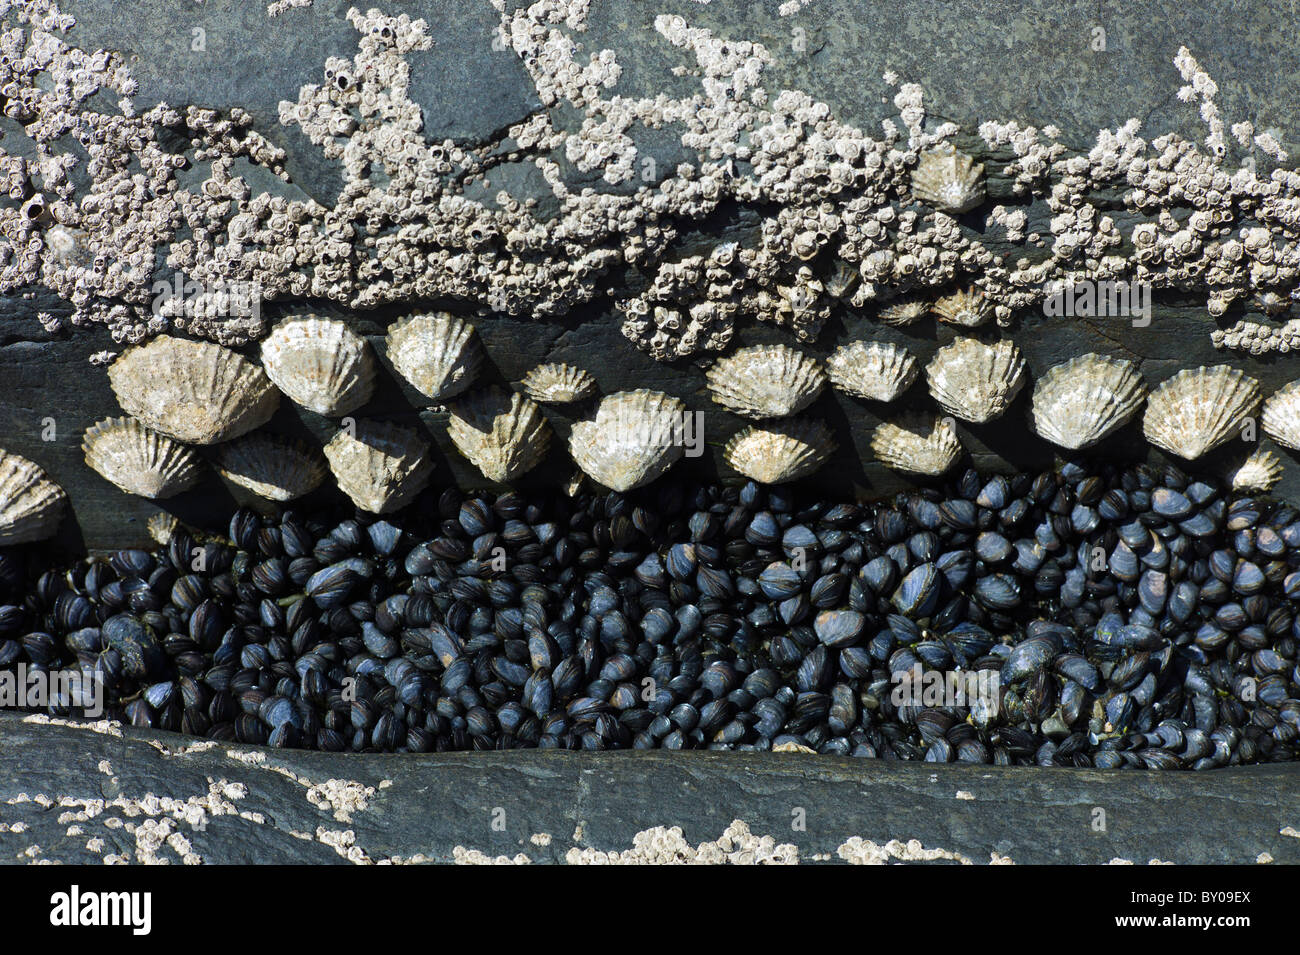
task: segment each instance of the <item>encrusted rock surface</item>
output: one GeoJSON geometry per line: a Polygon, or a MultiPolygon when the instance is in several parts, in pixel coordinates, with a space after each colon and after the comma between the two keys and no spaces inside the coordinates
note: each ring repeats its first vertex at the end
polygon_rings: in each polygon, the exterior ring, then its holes
{"type": "Polygon", "coordinates": [[[623,753],[591,754],[526,751],[411,756],[339,755],[218,744],[112,726],[71,726],[5,713],[0,727],[0,863],[356,863],[800,862],[983,864],[1105,863],[1255,864],[1264,852],[1277,864],[1300,863],[1300,799],[1295,765],[1189,773],[1153,773],[894,764],[798,754],[623,753]]]}
{"type": "MultiPolygon", "coordinates": [[[[786,16],[777,2],[744,4],[622,0],[589,5],[577,60],[613,47],[623,70],[613,91],[630,96],[683,96],[699,88],[699,77],[672,72],[694,60],[656,29],[656,17],[677,15],[712,34],[762,43],[772,57],[762,83],[767,90],[798,89],[829,105],[835,117],[878,138],[881,119],[899,119],[898,90],[881,79],[889,71],[924,90],[928,132],[949,121],[962,127],[954,142],[987,166],[989,202],[1026,213],[1018,231],[1049,235],[1052,212],[1044,203],[1014,204],[1004,156],[977,134],[989,119],[1060,128],[1059,142],[1086,153],[1100,130],[1139,116],[1145,138],[1175,131],[1200,144],[1207,132],[1194,103],[1180,102],[1174,55],[1185,44],[1218,85],[1216,108],[1230,123],[1247,118],[1294,156],[1300,121],[1284,13],[1253,3],[1249,17],[1225,0],[1216,0],[1195,14],[1144,1],[1116,10],[1058,9],[1058,4],[914,3],[904,10],[888,3],[817,0],[786,16]]],[[[326,58],[358,55],[358,33],[344,0],[321,0],[268,17],[264,5],[215,0],[181,10],[160,0],[123,6],[103,0],[71,0],[62,6],[78,20],[66,38],[85,49],[119,49],[138,85],[135,103],[245,110],[290,182],[240,160],[233,169],[254,188],[301,203],[334,204],[341,189],[343,162],[327,158],[298,125],[280,123],[280,101],[298,102],[300,87],[321,83],[326,58]]],[[[60,543],[105,548],[141,542],[156,504],[123,495],[83,466],[79,436],[92,421],[117,412],[103,368],[87,363],[92,356],[123,349],[100,324],[51,330],[37,315],[67,315],[67,302],[38,289],[6,298],[0,332],[0,421],[6,449],[31,457],[68,491],[72,506],[60,543]]],[[[666,391],[704,414],[706,454],[677,466],[730,475],[720,456],[727,439],[747,423],[708,401],[701,362],[657,362],[623,336],[624,316],[603,295],[559,318],[464,311],[481,336],[489,359],[478,384],[515,384],[540,361],[565,361],[591,371],[604,395],[638,386],[666,391]]],[[[403,12],[426,19],[430,46],[402,54],[410,65],[409,98],[421,107],[425,142],[451,139],[466,151],[499,141],[508,128],[545,113],[544,97],[518,56],[494,38],[502,17],[492,5],[429,0],[403,12]]],[[[1296,376],[1286,355],[1259,361],[1240,352],[1214,349],[1204,293],[1183,297],[1158,295],[1149,325],[1137,328],[1122,318],[1047,318],[1039,312],[1017,316],[1010,330],[1035,379],[1051,366],[1088,350],[1133,359],[1151,386],[1184,367],[1228,362],[1259,379],[1266,396],[1296,376]]],[[[286,314],[315,312],[344,318],[375,345],[381,367],[376,397],[356,414],[419,424],[436,446],[434,480],[481,486],[483,479],[449,444],[445,416],[396,377],[383,354],[383,332],[391,322],[423,302],[354,311],[325,301],[289,299],[266,304],[262,318],[268,328],[286,314]]],[[[831,425],[840,450],[812,479],[834,493],[879,497],[907,484],[871,460],[868,436],[879,421],[909,408],[933,408],[920,384],[885,407],[827,391],[805,412],[831,425]]],[[[815,340],[797,346],[820,359],[854,339],[904,342],[923,365],[960,330],[925,319],[905,329],[884,328],[869,309],[835,307],[815,340]]],[[[1054,450],[1044,441],[1027,440],[1028,386],[1000,421],[957,429],[978,467],[1012,470],[1048,463],[1054,450]]],[[[739,205],[679,236],[672,257],[705,254],[730,238],[752,242],[758,219],[739,205]]],[[[487,181],[521,199],[536,198],[538,217],[555,213],[557,199],[539,171],[527,163],[503,162],[487,181]]],[[[664,180],[688,157],[678,130],[635,127],[628,133],[664,180]]],[[[201,487],[165,504],[186,521],[225,520],[231,494],[211,475],[201,487]]],[[[562,484],[575,470],[564,451],[575,408],[549,406],[545,412],[558,433],[549,456],[524,482],[562,484]]],[[[270,428],[324,443],[336,424],[284,401],[270,428]]],[[[585,170],[559,147],[556,169],[568,188],[619,192],[597,168],[585,170]]],[[[788,327],[739,320],[729,348],[764,342],[794,343],[788,327]]],[[[1097,447],[1097,453],[1156,457],[1132,423],[1097,447]]],[[[1197,463],[1220,477],[1229,476],[1253,448],[1235,440],[1197,463]]],[[[1275,493],[1294,498],[1300,491],[1295,452],[1276,448],[1287,470],[1275,493]]],[[[994,254],[1030,254],[996,227],[980,238],[994,254]]],[[[1141,216],[1112,210],[1119,232],[1130,233],[1141,216]]],[[[180,176],[190,189],[203,180],[206,162],[180,176]]],[[[5,148],[16,150],[26,137],[6,126],[5,148]]]]}

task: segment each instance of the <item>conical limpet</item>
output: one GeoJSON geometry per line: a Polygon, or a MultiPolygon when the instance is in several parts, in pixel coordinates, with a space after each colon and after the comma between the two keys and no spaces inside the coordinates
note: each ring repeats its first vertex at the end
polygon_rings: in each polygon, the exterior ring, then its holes
{"type": "Polygon", "coordinates": [[[1294,450],[1300,450],[1300,379],[1286,384],[1271,395],[1264,403],[1261,419],[1263,431],[1280,444],[1294,450]]]}
{"type": "Polygon", "coordinates": [[[398,321],[389,328],[387,339],[388,356],[395,370],[420,393],[436,401],[445,401],[467,390],[477,375],[483,359],[482,346],[472,325],[448,313],[443,312],[431,314],[417,314],[398,321]]]}
{"type": "Polygon", "coordinates": [[[574,422],[570,437],[570,453],[581,470],[592,479],[616,491],[626,491],[649,483],[662,474],[684,454],[684,444],[699,435],[687,434],[688,416],[685,405],[677,399],[656,391],[641,389],[608,395],[600,402],[593,419],[574,422]]]}
{"type": "Polygon", "coordinates": [[[968,328],[973,328],[985,324],[993,313],[991,304],[982,292],[976,288],[970,288],[940,298],[932,304],[931,309],[942,322],[968,328]]]}
{"type": "Polygon", "coordinates": [[[510,482],[530,470],[544,458],[549,446],[551,430],[537,403],[526,396],[489,386],[452,403],[447,432],[456,448],[489,479],[498,482],[510,482]]]}
{"type": "Polygon", "coordinates": [[[1181,371],[1165,381],[1150,394],[1143,423],[1144,435],[1152,444],[1187,460],[1193,460],[1227,441],[1241,430],[1260,403],[1258,382],[1228,364],[1181,371]]]}
{"type": "Polygon", "coordinates": [[[825,463],[836,447],[829,430],[820,421],[796,418],[744,427],[729,440],[724,449],[724,459],[730,467],[749,478],[762,483],[776,484],[794,481],[813,473],[825,463]]]}
{"type": "Polygon", "coordinates": [[[860,397],[883,402],[895,401],[913,383],[919,372],[917,360],[902,346],[890,343],[855,341],[838,347],[827,361],[827,372],[832,385],[842,391],[860,397]]]}
{"type": "Polygon", "coordinates": [[[961,456],[962,449],[954,428],[943,418],[912,414],[903,417],[898,423],[882,422],[872,433],[871,446],[878,460],[892,469],[930,476],[938,476],[950,469],[961,456]]]}
{"type": "Polygon", "coordinates": [[[271,418],[278,404],[279,394],[262,369],[239,354],[218,345],[160,335],[144,346],[130,348],[114,361],[108,372],[112,387],[123,410],[149,428],[184,443],[207,445],[229,440],[257,428],[271,418]]]}
{"type": "Polygon", "coordinates": [[[535,367],[523,378],[522,385],[528,396],[536,401],[546,403],[569,403],[583,400],[595,394],[597,386],[593,377],[584,370],[564,363],[545,363],[535,367]]]}
{"type": "Polygon", "coordinates": [[[309,493],[320,485],[328,471],[319,451],[299,440],[279,437],[262,433],[256,433],[220,446],[217,450],[217,470],[224,478],[264,499],[280,502],[290,501],[309,493]]]}
{"type": "Polygon", "coordinates": [[[268,376],[281,391],[296,403],[321,415],[337,417],[356,410],[369,400],[374,388],[375,364],[366,340],[349,329],[343,321],[307,316],[287,319],[275,327],[261,345],[262,361],[268,376]]]}
{"type": "Polygon", "coordinates": [[[1283,464],[1276,454],[1267,449],[1256,449],[1234,472],[1231,479],[1233,491],[1242,492],[1266,492],[1271,490],[1280,480],[1283,475],[1283,464]]]}
{"type": "Polygon", "coordinates": [[[714,401],[738,414],[755,419],[789,416],[805,408],[818,396],[826,382],[826,376],[816,360],[783,344],[750,346],[718,359],[708,371],[706,376],[709,389],[714,401]]]}
{"type": "Polygon", "coordinates": [[[0,546],[38,541],[53,537],[63,516],[68,496],[37,464],[15,453],[0,450],[0,546]]]}
{"type": "Polygon", "coordinates": [[[958,214],[969,211],[981,203],[985,197],[983,178],[984,166],[974,161],[972,157],[957,150],[951,144],[945,143],[921,154],[911,177],[911,189],[915,197],[947,213],[958,214]]]}
{"type": "Polygon", "coordinates": [[[1140,409],[1148,390],[1135,365],[1130,361],[1093,353],[1088,353],[1052,367],[1036,382],[1033,394],[1031,418],[1035,431],[1042,437],[1061,448],[1078,450],[1090,447],[1121,427],[1140,409]]]}
{"type": "Polygon", "coordinates": [[[931,307],[929,303],[918,300],[912,300],[899,303],[880,309],[877,315],[877,319],[884,324],[897,327],[907,326],[914,323],[930,311],[931,307]]]}
{"type": "Polygon", "coordinates": [[[340,489],[361,509],[378,514],[390,513],[408,505],[428,484],[435,467],[429,456],[430,447],[415,430],[379,421],[365,420],[356,422],[354,427],[341,429],[323,450],[340,489]]]}
{"type": "Polygon", "coordinates": [[[127,493],[153,499],[167,498],[193,487],[201,477],[201,461],[192,451],[167,436],[149,428],[134,418],[121,417],[101,420],[85,432],[82,445],[86,463],[103,477],[127,493]]]}
{"type": "Polygon", "coordinates": [[[1024,383],[1025,363],[1018,348],[1009,340],[1001,340],[991,345],[969,338],[957,338],[948,345],[938,350],[926,369],[930,392],[944,409],[960,418],[975,423],[983,423],[1000,417],[1007,409],[1024,383]]]}

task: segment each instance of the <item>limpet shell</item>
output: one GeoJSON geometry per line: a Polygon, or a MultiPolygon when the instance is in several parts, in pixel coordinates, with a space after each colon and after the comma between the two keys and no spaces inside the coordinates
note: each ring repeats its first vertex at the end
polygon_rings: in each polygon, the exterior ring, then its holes
{"type": "Polygon", "coordinates": [[[61,487],[50,479],[45,471],[35,463],[16,453],[0,450],[0,546],[32,542],[54,537],[64,512],[68,497],[61,487]]]}
{"type": "Polygon", "coordinates": [[[1009,340],[1002,340],[990,345],[971,338],[958,338],[938,351],[926,369],[930,393],[944,409],[960,418],[975,423],[983,423],[1000,417],[1007,409],[1024,383],[1025,363],[1017,346],[1009,340]]]}
{"type": "Polygon", "coordinates": [[[1152,444],[1187,460],[1193,460],[1227,441],[1238,432],[1260,404],[1260,391],[1256,380],[1227,364],[1181,371],[1165,381],[1150,394],[1143,424],[1144,435],[1152,444]]]}
{"type": "Polygon", "coordinates": [[[848,297],[854,290],[862,278],[858,266],[837,258],[829,273],[823,281],[823,287],[826,293],[833,298],[840,299],[848,297]]]}
{"type": "Polygon", "coordinates": [[[396,511],[412,501],[428,484],[434,469],[429,453],[430,447],[415,430],[379,421],[364,420],[356,422],[354,427],[341,429],[323,450],[340,489],[361,509],[378,514],[396,511]]]}
{"type": "Polygon", "coordinates": [[[235,438],[264,424],[275,412],[280,395],[262,369],[241,355],[219,345],[160,335],[144,346],[130,348],[114,361],[108,372],[112,388],[123,410],[149,428],[184,443],[210,445],[235,438]]]}
{"type": "Polygon", "coordinates": [[[388,357],[396,371],[421,394],[436,401],[445,401],[467,390],[479,371],[483,358],[482,346],[472,325],[446,312],[427,314],[418,314],[399,320],[389,328],[387,338],[388,357]]]}
{"type": "Polygon", "coordinates": [[[100,475],[127,493],[153,499],[167,498],[193,487],[201,477],[201,461],[190,449],[133,418],[121,417],[105,419],[94,424],[84,435],[82,446],[87,464],[100,475]]]}
{"type": "Polygon", "coordinates": [[[224,478],[264,499],[280,502],[290,501],[309,493],[320,485],[327,472],[326,465],[318,450],[301,441],[260,433],[256,433],[217,448],[217,470],[224,478]]]}
{"type": "Polygon", "coordinates": [[[725,446],[724,459],[730,467],[749,478],[765,484],[776,484],[798,480],[814,472],[824,464],[836,447],[830,432],[822,422],[810,419],[797,418],[747,426],[732,436],[725,446]]]}
{"type": "Polygon", "coordinates": [[[375,364],[367,341],[349,329],[344,321],[308,316],[287,319],[275,327],[261,345],[262,361],[267,375],[276,386],[294,402],[321,415],[337,417],[355,410],[369,401],[374,389],[375,364]]]}
{"type": "Polygon", "coordinates": [[[856,341],[840,346],[827,361],[827,373],[832,385],[842,391],[860,397],[885,402],[893,401],[909,388],[919,373],[918,361],[902,346],[890,343],[856,341]]]}
{"type": "Polygon", "coordinates": [[[909,325],[917,321],[931,310],[930,304],[923,301],[913,300],[899,303],[880,309],[877,315],[877,319],[887,325],[898,327],[909,325]]]}
{"type": "Polygon", "coordinates": [[[878,460],[892,469],[930,476],[938,476],[950,469],[961,456],[962,448],[954,428],[947,420],[937,416],[932,418],[922,415],[906,415],[898,423],[882,422],[872,433],[871,446],[878,460]]]}
{"type": "Polygon", "coordinates": [[[814,401],[825,385],[826,376],[816,360],[783,344],[749,346],[717,360],[707,372],[708,387],[714,401],[740,415],[757,419],[788,416],[802,410],[814,401]]]}
{"type": "Polygon", "coordinates": [[[1032,399],[1031,419],[1035,430],[1041,437],[1062,448],[1077,450],[1090,447],[1121,427],[1138,412],[1149,391],[1136,366],[1131,361],[1089,352],[1052,367],[1036,382],[1032,399]]]}
{"type": "Polygon", "coordinates": [[[1261,420],[1263,431],[1280,444],[1294,450],[1300,450],[1300,379],[1285,385],[1272,394],[1264,403],[1261,420]]]}
{"type": "Polygon", "coordinates": [[[983,180],[984,166],[946,142],[921,154],[911,178],[911,188],[913,196],[947,213],[958,214],[970,211],[985,199],[985,189],[983,180]]]}
{"type": "Polygon", "coordinates": [[[1276,454],[1269,450],[1260,448],[1254,451],[1232,475],[1232,487],[1235,492],[1266,492],[1271,490],[1280,480],[1283,475],[1283,464],[1276,454]]]}
{"type": "Polygon", "coordinates": [[[547,363],[536,366],[522,379],[522,386],[529,397],[536,401],[546,403],[569,403],[583,400],[595,394],[597,387],[595,379],[584,370],[564,363],[547,363]]]}
{"type": "Polygon", "coordinates": [[[687,426],[687,409],[681,401],[657,391],[639,389],[611,394],[601,401],[593,419],[575,422],[571,431],[569,446],[572,457],[582,471],[593,480],[616,491],[626,491],[649,483],[661,475],[684,454],[684,431],[687,426]]]}
{"type": "Polygon", "coordinates": [[[529,471],[545,457],[551,438],[551,430],[537,403],[518,392],[506,392],[495,386],[474,392],[453,404],[448,422],[448,434],[458,450],[491,481],[508,482],[529,471]]]}
{"type": "Polygon", "coordinates": [[[974,287],[939,298],[930,308],[942,322],[968,328],[978,327],[986,323],[993,313],[991,304],[980,289],[974,287]]]}

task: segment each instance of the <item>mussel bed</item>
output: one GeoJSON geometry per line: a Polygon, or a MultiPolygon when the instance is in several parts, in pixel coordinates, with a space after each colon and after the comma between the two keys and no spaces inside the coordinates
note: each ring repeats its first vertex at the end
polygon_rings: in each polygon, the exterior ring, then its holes
{"type": "MultiPolygon", "coordinates": [[[[108,718],[218,740],[337,751],[438,751],[516,748],[785,750],[926,761],[1111,768],[1198,769],[1294,759],[1300,730],[1300,510],[1282,502],[1242,495],[1168,467],[1080,461],[1033,476],[963,474],[945,485],[870,503],[834,502],[796,488],[661,481],[631,493],[428,493],[397,516],[238,511],[218,535],[177,525],[155,551],[132,549],[54,569],[35,547],[0,552],[0,670],[73,668],[102,685],[108,718]],[[990,677],[991,695],[898,694],[946,684],[929,674],[990,677]]],[[[66,697],[51,701],[48,713],[77,719],[89,715],[66,697]]]]}

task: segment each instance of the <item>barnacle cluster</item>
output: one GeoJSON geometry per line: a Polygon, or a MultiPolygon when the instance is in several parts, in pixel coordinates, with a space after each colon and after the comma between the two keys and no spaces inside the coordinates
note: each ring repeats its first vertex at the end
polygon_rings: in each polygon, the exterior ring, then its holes
{"type": "MultiPolygon", "coordinates": [[[[586,30],[588,0],[541,0],[519,9],[497,0],[500,41],[520,58],[543,108],[486,142],[426,141],[419,104],[410,98],[410,55],[433,43],[424,20],[353,8],[347,15],[360,36],[354,57],[329,57],[320,80],[280,104],[280,121],[300,129],[342,172],[343,186],[333,203],[258,192],[238,170],[246,162],[286,180],[285,154],[258,132],[246,111],[135,106],[136,82],[119,54],[81,51],[62,38],[74,22],[51,0],[0,3],[0,107],[32,139],[31,155],[0,151],[0,182],[10,197],[0,210],[0,293],[43,284],[68,301],[72,325],[104,321],[120,341],[136,343],[171,326],[230,345],[266,334],[259,312],[234,308],[230,286],[250,289],[258,301],[316,297],[357,309],[421,298],[456,299],[468,307],[547,319],[609,292],[633,344],[662,359],[726,349],[739,316],[781,324],[802,341],[814,338],[833,307],[884,306],[887,321],[907,321],[917,307],[905,293],[978,295],[979,309],[954,311],[963,322],[991,313],[1001,325],[1043,302],[1054,282],[1123,280],[1204,293],[1212,317],[1254,297],[1271,318],[1290,300],[1300,261],[1300,172],[1256,173],[1254,154],[1275,165],[1287,158],[1274,139],[1245,122],[1228,125],[1215,104],[1216,86],[1185,48],[1174,60],[1209,132],[1202,144],[1171,134],[1144,139],[1137,119],[1104,131],[1085,155],[1069,151],[1054,128],[985,121],[978,130],[988,149],[1006,158],[1013,203],[987,209],[983,167],[953,146],[954,124],[927,129],[922,89],[887,73],[899,115],[875,137],[833,116],[828,105],[797,89],[771,94],[762,83],[775,55],[760,43],[717,36],[675,14],[653,22],[665,42],[689,56],[700,87],[689,95],[634,97],[618,89],[621,68],[614,50],[598,50],[581,61],[572,34],[586,30]],[[675,241],[726,202],[745,206],[758,216],[752,235],[720,243],[708,254],[683,255],[675,241]],[[641,127],[674,130],[695,158],[634,184],[641,157],[633,134],[641,127]],[[535,167],[554,196],[542,215],[538,201],[497,191],[492,201],[470,197],[506,164],[535,167]],[[160,258],[199,291],[159,299],[154,263],[160,258]],[[980,241],[983,229],[1025,246],[1026,255],[1010,262],[980,241]],[[1026,234],[1026,209],[1038,202],[1050,212],[1050,235],[1026,234]],[[565,179],[564,161],[609,188],[572,187],[565,179]],[[646,278],[635,288],[621,281],[629,266],[646,278]]],[[[1295,346],[1295,328],[1244,321],[1215,333],[1216,345],[1258,353],[1295,346]]]]}

